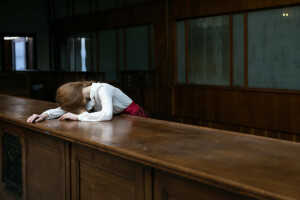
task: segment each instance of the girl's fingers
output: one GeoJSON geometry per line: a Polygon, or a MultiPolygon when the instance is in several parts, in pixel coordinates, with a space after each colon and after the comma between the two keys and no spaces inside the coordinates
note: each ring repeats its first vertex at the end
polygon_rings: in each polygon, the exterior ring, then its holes
{"type": "Polygon", "coordinates": [[[34,114],[33,116],[32,114],[32,116],[28,118],[27,122],[33,123],[34,121],[37,117],[38,116],[34,114]]]}
{"type": "Polygon", "coordinates": [[[34,116],[33,114],[32,116],[30,116],[27,120],[27,122],[31,122],[34,116]]]}
{"type": "Polygon", "coordinates": [[[63,119],[64,115],[61,116],[61,118],[60,116],[58,120],[61,121],[63,119]]]}
{"type": "Polygon", "coordinates": [[[66,114],[62,116],[57,120],[62,121],[63,121],[63,120],[68,118],[67,114],[66,114]]]}
{"type": "Polygon", "coordinates": [[[36,121],[38,118],[38,116],[34,116],[32,120],[32,122],[36,122],[36,121]]]}
{"type": "Polygon", "coordinates": [[[34,121],[37,122],[43,121],[43,117],[39,117],[34,121]]]}

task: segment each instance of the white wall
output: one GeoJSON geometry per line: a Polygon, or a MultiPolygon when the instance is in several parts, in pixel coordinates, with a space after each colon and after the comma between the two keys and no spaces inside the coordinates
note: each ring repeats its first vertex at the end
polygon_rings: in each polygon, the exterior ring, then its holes
{"type": "MultiPolygon", "coordinates": [[[[15,1],[7,0],[0,0],[0,33],[32,33],[36,34],[36,39],[37,65],[38,69],[48,70],[50,68],[49,57],[49,50],[48,17],[48,0],[13,0],[15,1]]],[[[1,62],[1,56],[0,58],[0,64],[1,62]]]]}

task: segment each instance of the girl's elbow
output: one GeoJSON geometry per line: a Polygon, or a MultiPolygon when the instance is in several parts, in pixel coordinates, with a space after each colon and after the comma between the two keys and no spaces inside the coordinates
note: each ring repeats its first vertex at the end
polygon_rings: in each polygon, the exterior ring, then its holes
{"type": "Polygon", "coordinates": [[[113,117],[113,113],[107,112],[105,116],[105,119],[103,119],[108,121],[112,119],[113,117]]]}

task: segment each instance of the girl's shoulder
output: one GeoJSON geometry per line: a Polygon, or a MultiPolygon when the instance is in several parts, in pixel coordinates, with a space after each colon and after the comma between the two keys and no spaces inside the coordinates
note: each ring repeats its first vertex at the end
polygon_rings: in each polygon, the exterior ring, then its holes
{"type": "Polygon", "coordinates": [[[100,83],[96,89],[95,87],[96,92],[97,90],[99,94],[104,93],[111,92],[115,90],[116,88],[113,86],[107,83],[100,83]]]}

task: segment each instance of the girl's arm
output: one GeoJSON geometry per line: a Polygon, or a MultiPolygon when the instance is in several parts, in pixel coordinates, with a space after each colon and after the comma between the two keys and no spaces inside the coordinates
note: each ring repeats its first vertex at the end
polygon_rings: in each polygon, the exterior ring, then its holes
{"type": "Polygon", "coordinates": [[[39,115],[38,114],[34,114],[27,119],[27,122],[31,123],[43,121],[47,119],[52,119],[60,116],[65,114],[66,112],[59,107],[60,108],[52,109],[48,110],[39,115]]]}
{"type": "Polygon", "coordinates": [[[61,107],[57,107],[59,108],[51,109],[50,109],[42,113],[41,115],[46,114],[49,116],[45,119],[51,119],[59,117],[65,114],[67,112],[63,110],[62,111],[61,107]]]}
{"type": "Polygon", "coordinates": [[[102,121],[111,120],[113,115],[113,107],[112,98],[113,88],[109,86],[105,86],[99,90],[98,94],[101,101],[102,109],[101,111],[97,112],[90,113],[86,112],[83,113],[78,116],[78,120],[83,121],[102,121]]]}

